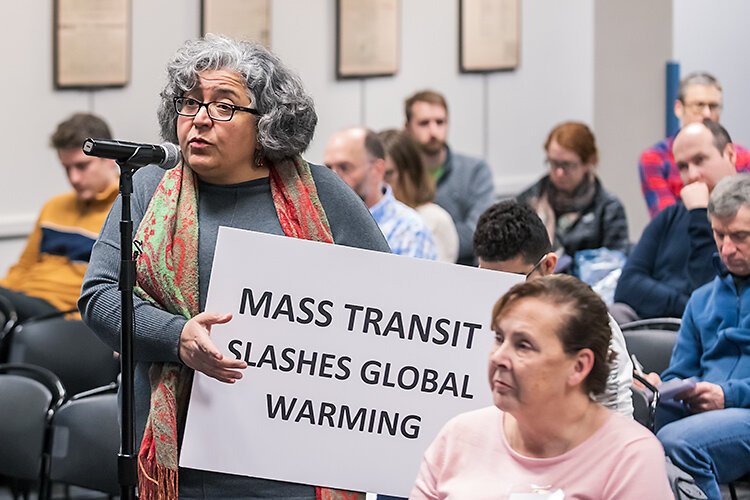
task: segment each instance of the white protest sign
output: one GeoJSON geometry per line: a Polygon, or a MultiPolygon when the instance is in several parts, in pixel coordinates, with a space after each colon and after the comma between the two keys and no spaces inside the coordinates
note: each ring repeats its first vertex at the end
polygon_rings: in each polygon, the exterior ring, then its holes
{"type": "Polygon", "coordinates": [[[409,496],[423,453],[447,420],[460,413],[492,404],[487,378],[487,358],[495,336],[490,327],[491,308],[497,299],[522,276],[220,227],[206,306],[206,311],[234,313],[230,323],[213,327],[212,339],[225,356],[246,360],[249,366],[236,384],[224,384],[197,372],[194,380],[180,462],[185,467],[352,490],[409,496]]]}

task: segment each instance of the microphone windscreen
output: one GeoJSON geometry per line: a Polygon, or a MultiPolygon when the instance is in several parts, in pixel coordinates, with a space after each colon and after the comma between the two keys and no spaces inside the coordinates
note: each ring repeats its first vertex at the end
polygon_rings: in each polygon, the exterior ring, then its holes
{"type": "Polygon", "coordinates": [[[172,169],[180,163],[181,159],[181,154],[179,146],[174,143],[166,142],[161,144],[161,146],[165,152],[165,156],[163,160],[159,162],[159,166],[164,169],[172,169]]]}

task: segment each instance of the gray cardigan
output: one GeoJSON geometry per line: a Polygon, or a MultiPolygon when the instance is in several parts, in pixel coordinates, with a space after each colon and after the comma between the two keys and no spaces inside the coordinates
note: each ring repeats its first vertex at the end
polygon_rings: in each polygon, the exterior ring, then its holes
{"type": "Polygon", "coordinates": [[[479,216],[494,202],[494,184],[492,174],[487,164],[483,160],[456,153],[448,148],[443,173],[437,183],[435,202],[450,214],[456,227],[459,237],[459,252],[458,263],[469,265],[474,265],[473,236],[479,216]]]}

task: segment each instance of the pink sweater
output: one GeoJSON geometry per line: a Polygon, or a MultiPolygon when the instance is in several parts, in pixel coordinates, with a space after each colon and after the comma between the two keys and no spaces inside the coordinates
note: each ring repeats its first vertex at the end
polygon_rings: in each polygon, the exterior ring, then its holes
{"type": "Polygon", "coordinates": [[[512,499],[514,493],[551,493],[559,489],[564,492],[566,500],[575,499],[661,500],[673,498],[667,479],[663,449],[654,435],[633,420],[613,413],[605,424],[586,441],[562,455],[551,458],[531,458],[523,456],[511,449],[507,442],[502,427],[503,413],[493,406],[459,415],[447,423],[425,453],[410,499],[512,499]]]}

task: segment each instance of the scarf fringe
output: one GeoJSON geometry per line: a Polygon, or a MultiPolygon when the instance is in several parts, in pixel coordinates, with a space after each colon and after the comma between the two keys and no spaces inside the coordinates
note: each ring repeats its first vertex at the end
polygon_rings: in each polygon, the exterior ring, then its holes
{"type": "Polygon", "coordinates": [[[341,490],[337,490],[328,488],[316,487],[316,500],[365,500],[366,496],[364,493],[353,492],[341,490]]]}
{"type": "Polygon", "coordinates": [[[151,460],[140,457],[138,458],[139,468],[139,472],[138,477],[139,481],[138,498],[141,500],[170,500],[178,498],[178,471],[157,463],[152,458],[151,460]]]}

